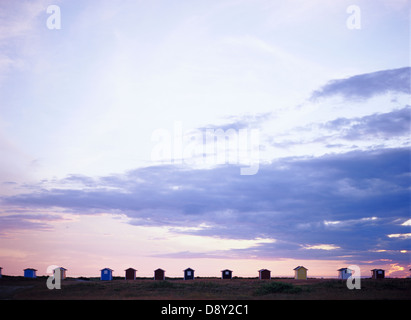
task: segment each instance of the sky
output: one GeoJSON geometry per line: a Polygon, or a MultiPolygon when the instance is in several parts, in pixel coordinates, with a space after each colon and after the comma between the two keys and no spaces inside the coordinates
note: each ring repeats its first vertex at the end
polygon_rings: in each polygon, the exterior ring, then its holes
{"type": "Polygon", "coordinates": [[[273,276],[293,276],[295,266],[304,265],[312,277],[336,277],[338,268],[359,265],[363,276],[369,276],[372,268],[384,268],[388,277],[408,277],[411,266],[410,161],[411,130],[410,3],[405,0],[311,1],[243,0],[201,1],[24,0],[0,1],[0,264],[4,274],[19,275],[29,266],[45,276],[48,265],[58,265],[68,269],[68,276],[97,276],[105,266],[114,270],[114,276],[123,276],[128,266],[138,270],[137,276],[150,277],[156,268],[166,269],[166,276],[181,277],[185,267],[196,269],[196,276],[219,276],[220,270],[228,268],[237,276],[256,277],[260,268],[270,269],[273,276]]]}

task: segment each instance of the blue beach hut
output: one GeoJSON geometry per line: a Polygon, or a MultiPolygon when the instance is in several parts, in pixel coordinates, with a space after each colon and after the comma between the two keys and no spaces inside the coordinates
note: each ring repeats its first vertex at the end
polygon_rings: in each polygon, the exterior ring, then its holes
{"type": "Polygon", "coordinates": [[[24,277],[27,278],[36,278],[36,271],[38,270],[31,268],[28,268],[24,269],[24,277]]]}
{"type": "Polygon", "coordinates": [[[101,270],[101,280],[106,281],[111,281],[112,279],[112,274],[113,270],[109,268],[105,268],[101,270]]]}

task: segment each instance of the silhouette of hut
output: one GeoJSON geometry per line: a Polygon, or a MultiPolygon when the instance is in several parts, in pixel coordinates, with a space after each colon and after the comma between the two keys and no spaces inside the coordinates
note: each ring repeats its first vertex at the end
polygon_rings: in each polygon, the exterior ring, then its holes
{"type": "Polygon", "coordinates": [[[371,270],[372,274],[372,279],[384,279],[385,277],[385,270],[381,269],[373,269],[371,270]]]}
{"type": "Polygon", "coordinates": [[[262,269],[258,271],[259,273],[259,279],[262,280],[267,280],[271,279],[271,271],[266,269],[262,269]]]}
{"type": "Polygon", "coordinates": [[[129,268],[125,270],[125,280],[135,280],[136,278],[136,272],[137,270],[133,268],[129,268]]]}
{"type": "Polygon", "coordinates": [[[165,280],[165,270],[164,270],[160,268],[159,268],[154,271],[154,280],[165,280]]]}
{"type": "Polygon", "coordinates": [[[190,268],[188,268],[184,270],[184,280],[193,280],[194,278],[194,271],[196,271],[190,268]]]}
{"type": "Polygon", "coordinates": [[[231,279],[232,277],[232,271],[227,269],[221,271],[222,273],[222,279],[231,279]]]}

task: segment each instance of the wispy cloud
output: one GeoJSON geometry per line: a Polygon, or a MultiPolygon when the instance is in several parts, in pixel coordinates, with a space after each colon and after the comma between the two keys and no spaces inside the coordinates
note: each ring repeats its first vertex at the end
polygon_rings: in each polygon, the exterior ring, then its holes
{"type": "Polygon", "coordinates": [[[333,131],[339,132],[339,138],[350,140],[369,139],[381,139],[379,138],[388,139],[395,138],[399,136],[409,136],[411,127],[411,106],[406,106],[406,107],[389,112],[380,114],[374,114],[358,118],[353,118],[349,119],[345,118],[339,118],[321,125],[321,127],[333,131]]]}
{"type": "Polygon", "coordinates": [[[26,213],[20,214],[16,214],[12,212],[8,214],[2,214],[0,217],[0,237],[2,234],[6,234],[11,231],[20,230],[40,230],[44,231],[51,230],[52,228],[49,223],[57,221],[63,221],[64,219],[61,215],[57,214],[46,214],[42,213],[32,214],[26,213]]]}
{"type": "Polygon", "coordinates": [[[226,130],[231,129],[238,130],[248,128],[260,127],[262,123],[263,123],[273,117],[273,115],[271,112],[252,114],[248,114],[233,116],[226,117],[225,121],[220,124],[210,124],[198,129],[219,129],[226,130]]]}
{"type": "Polygon", "coordinates": [[[283,136],[279,135],[274,137],[268,138],[268,143],[274,147],[287,148],[294,146],[302,146],[310,144],[321,144],[325,149],[346,150],[373,148],[377,145],[381,148],[387,148],[399,146],[408,146],[411,142],[410,138],[411,128],[411,107],[407,105],[402,108],[383,113],[375,113],[361,117],[355,117],[349,118],[341,117],[325,122],[309,123],[303,126],[296,127],[292,130],[292,134],[285,132],[283,136]]]}
{"type": "Polygon", "coordinates": [[[410,80],[411,70],[410,66],[398,69],[386,70],[353,76],[345,79],[335,80],[331,81],[321,88],[313,93],[311,97],[312,100],[336,95],[340,95],[348,99],[368,99],[375,95],[380,95],[391,92],[397,92],[409,94],[411,93],[411,84],[410,80]]]}
{"type": "Polygon", "coordinates": [[[303,246],[304,249],[311,250],[327,250],[325,251],[340,249],[340,247],[332,244],[319,244],[315,245],[311,245],[303,246]]]}
{"type": "Polygon", "coordinates": [[[404,234],[392,234],[386,235],[390,238],[405,238],[403,239],[411,238],[411,233],[408,233],[404,234]]]}

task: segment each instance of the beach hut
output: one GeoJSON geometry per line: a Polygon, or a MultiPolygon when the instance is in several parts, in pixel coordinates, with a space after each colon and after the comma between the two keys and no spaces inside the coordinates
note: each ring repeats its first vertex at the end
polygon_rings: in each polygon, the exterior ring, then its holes
{"type": "Polygon", "coordinates": [[[99,271],[101,271],[101,280],[104,281],[111,281],[112,279],[112,274],[114,270],[113,270],[109,268],[105,268],[99,271]]]}
{"type": "Polygon", "coordinates": [[[24,269],[24,277],[27,278],[36,278],[36,271],[38,270],[31,268],[28,268],[24,269]]]}
{"type": "Polygon", "coordinates": [[[308,269],[303,266],[299,266],[295,268],[294,267],[295,275],[294,279],[302,279],[306,280],[307,278],[307,271],[308,269]]]}
{"type": "Polygon", "coordinates": [[[61,280],[67,279],[66,278],[66,271],[68,270],[62,267],[61,267],[54,269],[53,272],[55,276],[58,272],[61,280]]]}
{"type": "Polygon", "coordinates": [[[371,269],[372,275],[372,279],[384,279],[385,277],[385,270],[381,269],[373,269],[372,271],[371,269]]]}
{"type": "Polygon", "coordinates": [[[136,271],[138,270],[131,268],[129,268],[125,270],[125,280],[135,280],[136,278],[136,271]]]}
{"type": "Polygon", "coordinates": [[[159,268],[154,271],[154,280],[165,280],[165,270],[164,270],[160,268],[159,268]]]}
{"type": "Polygon", "coordinates": [[[184,270],[184,280],[193,280],[194,278],[194,271],[196,271],[190,268],[188,268],[184,270]]]}
{"type": "Polygon", "coordinates": [[[259,273],[259,279],[262,280],[270,280],[271,278],[271,271],[266,269],[262,269],[258,271],[259,273]]]}
{"type": "Polygon", "coordinates": [[[222,279],[231,279],[232,277],[232,271],[227,269],[221,271],[222,273],[222,279]]]}
{"type": "Polygon", "coordinates": [[[347,268],[342,268],[338,269],[338,279],[343,279],[341,280],[348,279],[352,274],[352,270],[351,270],[347,268]]]}

